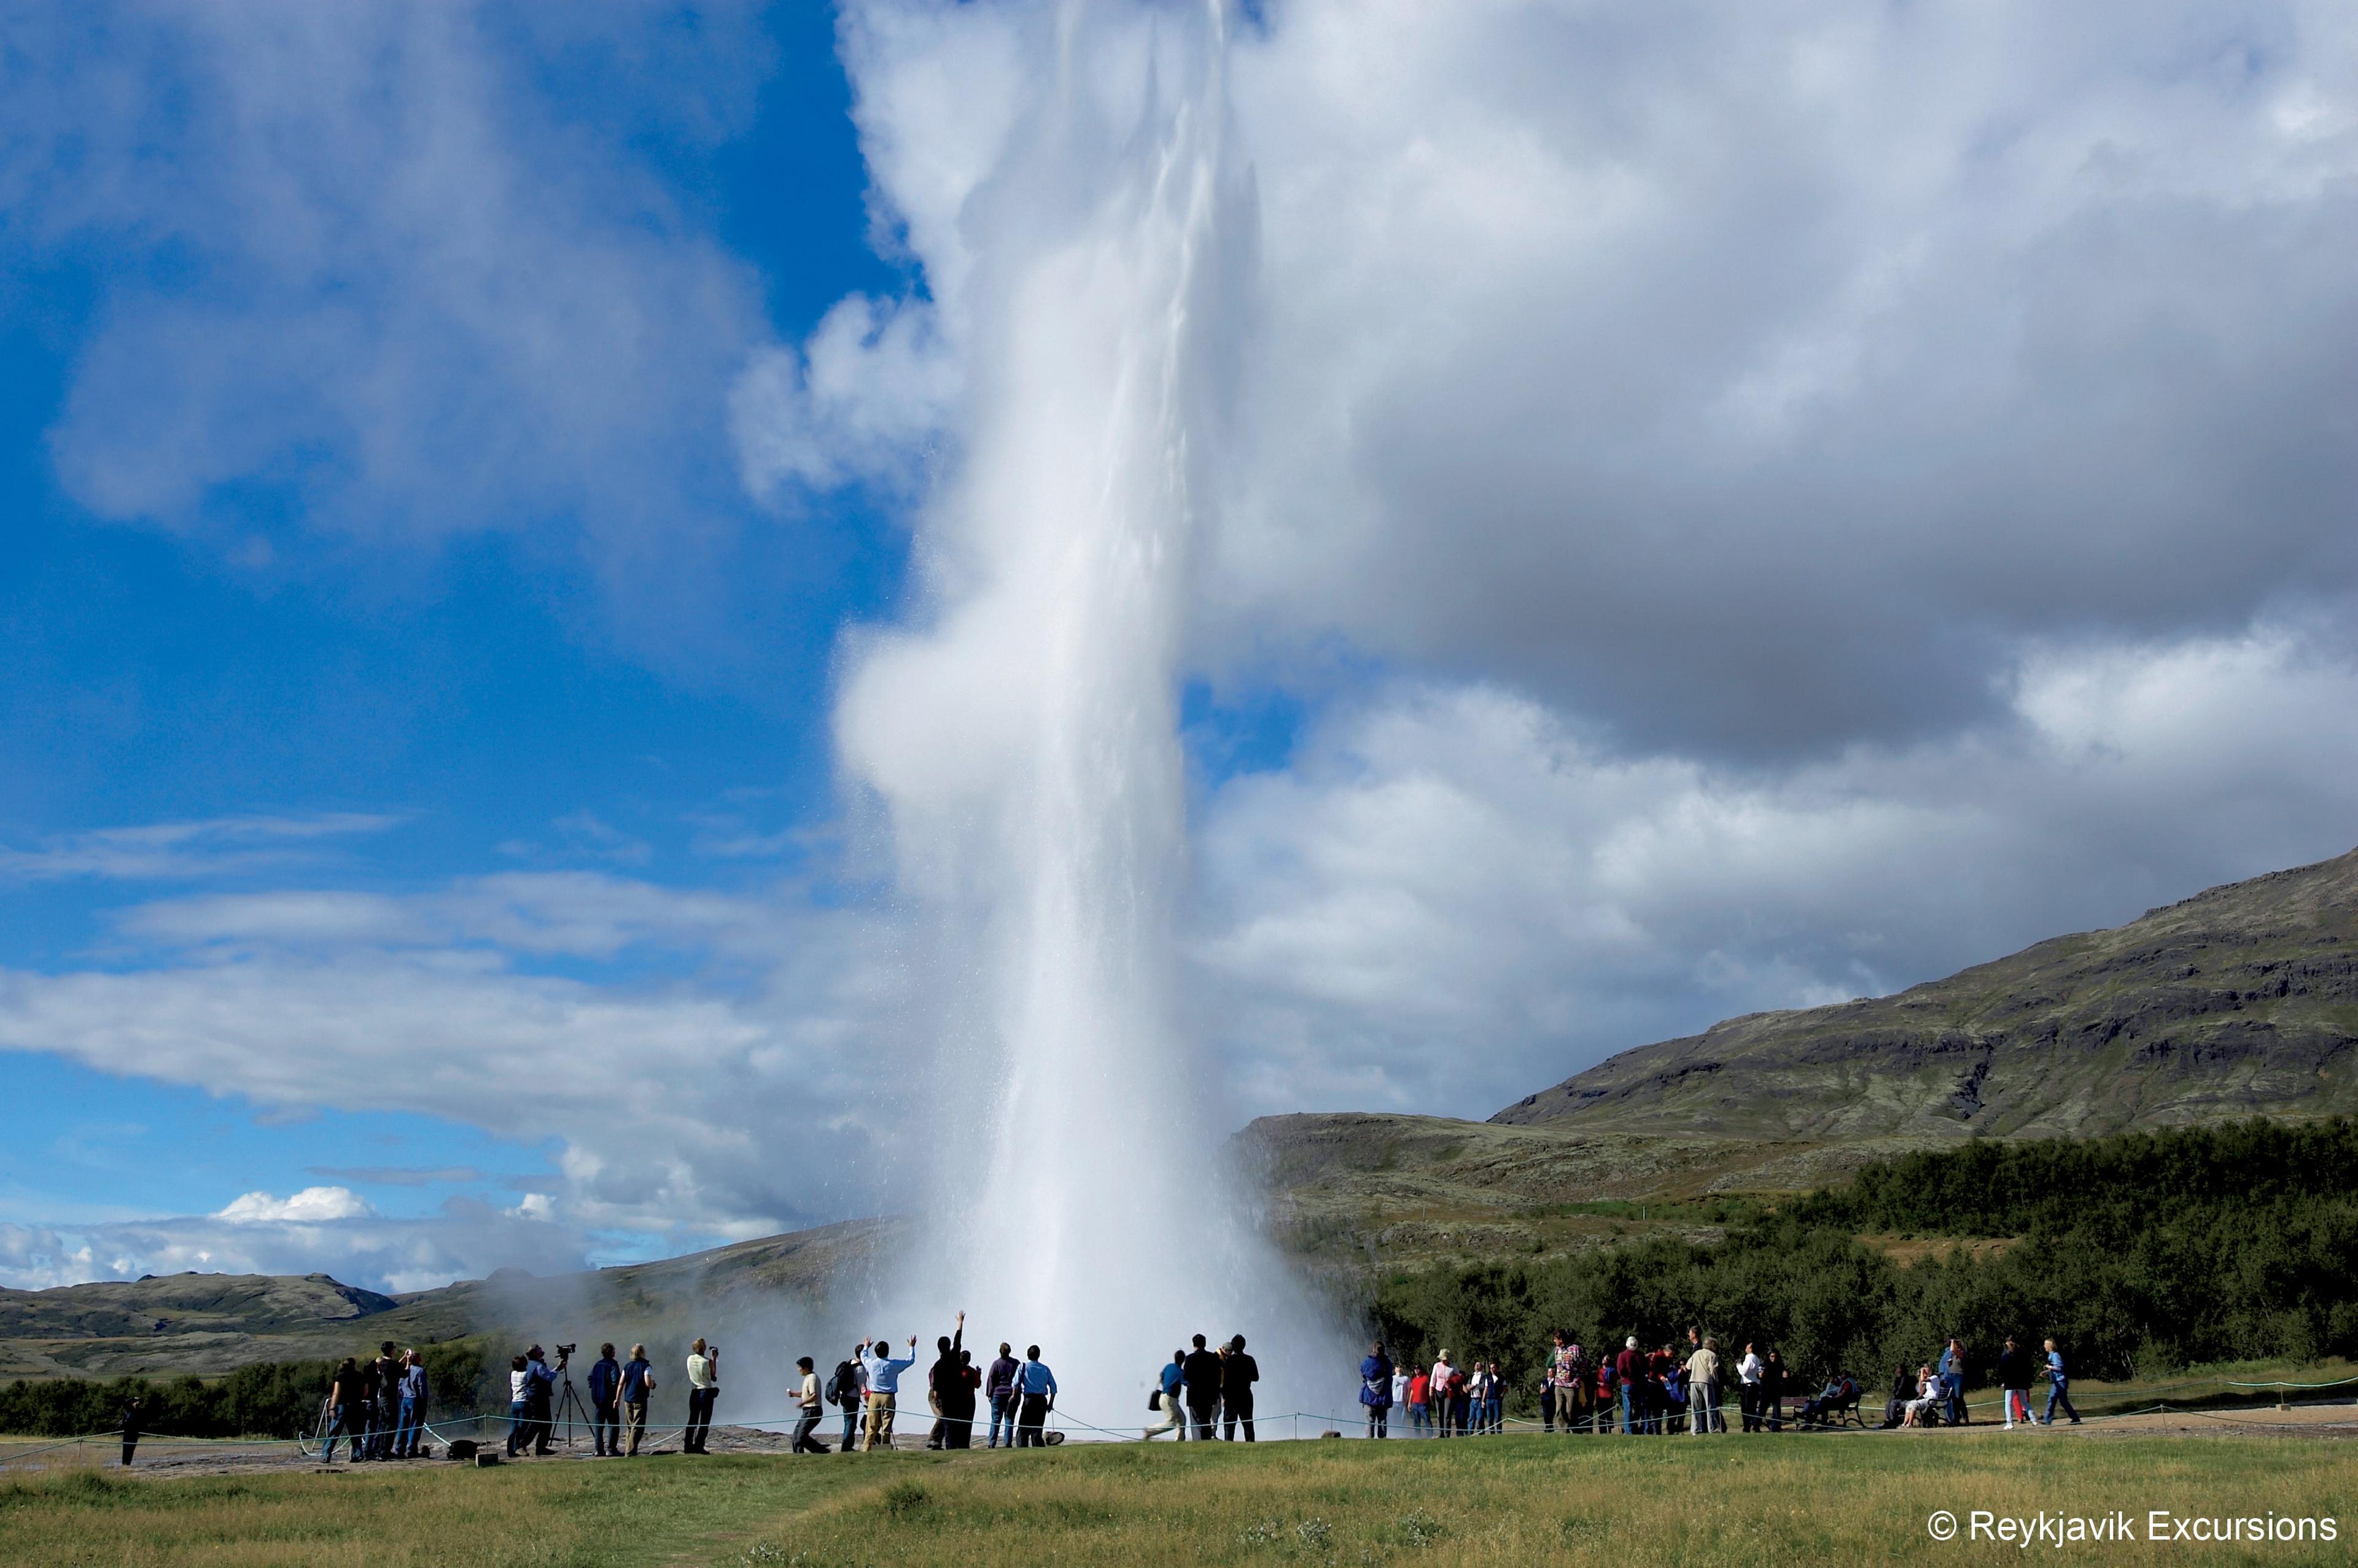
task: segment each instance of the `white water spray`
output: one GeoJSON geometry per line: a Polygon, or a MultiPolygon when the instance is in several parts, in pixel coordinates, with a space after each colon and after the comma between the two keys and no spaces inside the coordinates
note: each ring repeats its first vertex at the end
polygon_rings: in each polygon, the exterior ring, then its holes
{"type": "Polygon", "coordinates": [[[1174,1024],[1174,918],[1184,879],[1184,779],[1175,694],[1192,554],[1215,505],[1254,271],[1256,199],[1235,145],[1224,80],[1229,20],[1220,1],[1140,16],[1077,0],[1039,34],[1044,78],[958,217],[965,254],[943,308],[964,325],[968,384],[958,461],[922,518],[917,552],[929,616],[866,646],[846,687],[838,725],[842,757],[888,806],[901,885],[935,925],[946,1002],[941,1065],[924,1108],[925,1137],[942,1155],[935,1222],[900,1305],[925,1312],[925,1332],[964,1305],[982,1359],[996,1340],[1041,1343],[1080,1420],[1133,1428],[1146,1418],[1138,1392],[1186,1335],[1247,1333],[1271,1378],[1262,1408],[1299,1409],[1314,1385],[1334,1400],[1328,1341],[1228,1194],[1203,1089],[1215,1068],[1174,1024]]]}

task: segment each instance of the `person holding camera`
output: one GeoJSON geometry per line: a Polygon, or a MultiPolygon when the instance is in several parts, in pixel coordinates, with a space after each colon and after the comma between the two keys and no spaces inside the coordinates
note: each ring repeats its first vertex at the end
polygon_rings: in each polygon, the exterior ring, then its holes
{"type": "MultiPolygon", "coordinates": [[[[536,1457],[549,1456],[551,1446],[555,1373],[546,1363],[543,1348],[535,1344],[526,1353],[524,1387],[525,1439],[536,1457]]],[[[559,1366],[568,1359],[571,1346],[560,1347],[559,1366]]]]}
{"type": "Polygon", "coordinates": [[[687,1423],[683,1433],[682,1453],[703,1454],[709,1453],[706,1446],[718,1394],[717,1368],[718,1348],[700,1336],[694,1341],[686,1366],[690,1387],[687,1423]]]}

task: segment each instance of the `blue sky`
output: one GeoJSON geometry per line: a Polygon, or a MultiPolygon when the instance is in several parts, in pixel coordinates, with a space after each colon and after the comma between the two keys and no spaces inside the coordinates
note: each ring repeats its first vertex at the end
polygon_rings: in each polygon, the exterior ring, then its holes
{"type": "MultiPolygon", "coordinates": [[[[43,1123],[0,1152],[0,1281],[41,1284],[153,1267],[323,1268],[406,1289],[498,1265],[623,1259],[892,1206],[913,1190],[878,1077],[926,1071],[922,946],[871,798],[838,765],[837,684],[867,629],[930,615],[915,569],[990,415],[976,355],[1025,325],[990,288],[1047,243],[1056,172],[1025,166],[1021,118],[1055,70],[1049,4],[614,5],[567,8],[9,6],[0,84],[0,1086],[43,1123]]],[[[1192,786],[1183,987],[1226,1121],[1294,1108],[1487,1112],[1613,1051],[1743,1011],[1872,992],[2358,841],[2350,513],[2358,114],[2351,20],[2330,6],[2096,7],[2076,32],[2041,18],[1704,8],[1693,21],[1387,13],[1302,0],[1249,9],[1228,86],[1259,206],[1220,514],[1195,565],[1177,678],[1192,786]]],[[[1146,5],[1107,7],[1093,83],[1126,103],[1146,5]]]]}

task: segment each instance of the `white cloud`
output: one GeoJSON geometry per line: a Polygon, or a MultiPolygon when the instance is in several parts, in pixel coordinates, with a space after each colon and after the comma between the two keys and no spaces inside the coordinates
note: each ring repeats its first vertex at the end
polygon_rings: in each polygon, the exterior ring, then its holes
{"type": "Polygon", "coordinates": [[[479,531],[544,530],[575,544],[610,591],[610,617],[659,654],[713,623],[750,513],[729,460],[727,397],[745,358],[768,341],[758,277],[722,248],[665,177],[749,124],[770,52],[751,4],[701,5],[691,27],[663,5],[621,3],[525,8],[384,1],[361,5],[102,4],[64,9],[11,34],[0,170],[8,242],[45,266],[98,246],[110,260],[50,446],[65,491],[97,515],[193,533],[258,570],[354,546],[402,548],[479,531]]]}
{"type": "Polygon", "coordinates": [[[214,1214],[213,1218],[241,1224],[264,1223],[311,1223],[372,1217],[374,1210],[357,1194],[346,1187],[323,1185],[302,1189],[282,1201],[266,1192],[257,1191],[243,1195],[214,1214]]]}
{"type": "Polygon", "coordinates": [[[243,816],[100,829],[52,837],[27,849],[0,846],[0,881],[45,881],[83,878],[115,880],[191,880],[291,862],[320,840],[386,832],[401,819],[385,814],[324,813],[292,816],[243,816]]]}
{"type": "MultiPolygon", "coordinates": [[[[489,877],[409,897],[298,891],[172,901],[128,911],[108,968],[49,975],[0,971],[0,1049],[50,1051],[92,1067],[244,1095],[265,1107],[409,1110],[558,1146],[559,1187],[526,1199],[515,1217],[590,1230],[666,1236],[680,1244],[773,1231],[890,1206],[903,1180],[896,1121],[911,1106],[893,933],[871,915],[814,909],[791,888],[761,899],[685,892],[588,873],[489,877]],[[532,970],[541,961],[610,961],[627,955],[646,979],[599,983],[532,970]]],[[[211,1223],[331,1221],[341,1188],[319,1187],[281,1203],[265,1193],[243,1197],[211,1223]]]]}
{"type": "Polygon", "coordinates": [[[2007,718],[1963,736],[1898,747],[1857,746],[1835,761],[1764,771],[1617,752],[1537,702],[1492,686],[1411,685],[1335,715],[1314,733],[1293,770],[1233,780],[1210,801],[1198,856],[1206,903],[1196,949],[1204,1027],[1226,1044],[1232,1087],[1249,1111],[1385,1108],[1479,1116],[1622,1048],[1700,1029],[1729,1013],[1882,993],[2069,930],[2115,924],[2214,883],[2341,853],[2358,840],[2358,738],[2318,717],[2358,709],[2358,665],[2287,633],[2161,645],[2049,651],[2024,663],[2010,687],[2007,718]]]}

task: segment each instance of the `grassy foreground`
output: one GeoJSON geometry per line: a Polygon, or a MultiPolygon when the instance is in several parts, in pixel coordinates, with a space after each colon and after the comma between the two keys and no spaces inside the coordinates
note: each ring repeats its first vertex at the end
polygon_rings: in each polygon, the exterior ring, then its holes
{"type": "Polygon", "coordinates": [[[2358,1532],[2358,1444],[2298,1438],[2076,1439],[2061,1433],[1966,1433],[1887,1438],[1563,1439],[1065,1448],[1045,1453],[571,1464],[119,1482],[91,1473],[0,1484],[0,1533],[11,1564],[485,1564],[788,1563],[822,1568],[872,1564],[1200,1564],[1777,1563],[1983,1558],[2016,1546],[1929,1538],[1932,1510],[2089,1514],[2167,1509],[2182,1515],[2336,1517],[2342,1539],[2331,1544],[2070,1546],[2072,1560],[2287,1563],[2349,1562],[2358,1532]]]}

